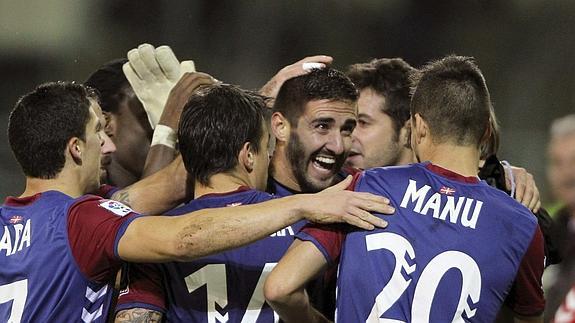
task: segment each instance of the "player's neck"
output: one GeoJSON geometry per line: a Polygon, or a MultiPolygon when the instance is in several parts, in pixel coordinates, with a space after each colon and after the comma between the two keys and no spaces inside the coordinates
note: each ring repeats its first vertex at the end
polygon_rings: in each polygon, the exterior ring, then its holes
{"type": "Polygon", "coordinates": [[[402,148],[400,154],[400,155],[395,165],[397,166],[402,165],[407,165],[416,162],[414,155],[412,150],[408,148],[402,148]]]}
{"type": "Polygon", "coordinates": [[[248,180],[238,175],[231,173],[219,173],[211,176],[209,181],[209,185],[204,185],[197,181],[195,182],[194,193],[194,199],[208,194],[221,193],[231,192],[236,190],[242,186],[249,187],[253,187],[248,180]]]}
{"type": "Polygon", "coordinates": [[[479,158],[479,150],[475,147],[454,145],[452,144],[440,144],[428,148],[427,151],[419,156],[421,161],[429,161],[436,165],[466,177],[477,176],[477,170],[479,158]]]}
{"type": "Polygon", "coordinates": [[[27,177],[26,180],[26,187],[24,192],[19,196],[22,197],[32,196],[36,194],[48,191],[58,191],[63,193],[74,198],[80,197],[86,193],[84,191],[77,182],[69,180],[64,176],[60,174],[57,178],[53,179],[43,179],[27,177]]]}
{"type": "Polygon", "coordinates": [[[298,183],[293,174],[291,165],[287,159],[286,154],[282,149],[276,146],[276,150],[272,157],[270,171],[270,175],[273,179],[281,184],[286,187],[294,191],[302,191],[298,183]]]}

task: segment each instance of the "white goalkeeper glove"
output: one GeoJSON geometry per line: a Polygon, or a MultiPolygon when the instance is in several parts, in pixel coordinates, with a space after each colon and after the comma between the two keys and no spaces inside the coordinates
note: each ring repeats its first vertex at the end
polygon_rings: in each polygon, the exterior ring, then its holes
{"type": "Polygon", "coordinates": [[[169,94],[172,89],[184,73],[189,72],[195,72],[195,66],[193,61],[183,61],[180,63],[169,46],[162,46],[155,48],[149,44],[143,44],[127,52],[128,62],[123,65],[123,70],[137,97],[141,101],[146,112],[151,126],[154,129],[158,123],[161,116],[169,94]]]}

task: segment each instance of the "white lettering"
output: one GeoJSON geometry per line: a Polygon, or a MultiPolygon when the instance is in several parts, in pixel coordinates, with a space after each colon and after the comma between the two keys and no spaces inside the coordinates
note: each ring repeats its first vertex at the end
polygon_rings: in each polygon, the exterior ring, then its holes
{"type": "Polygon", "coordinates": [[[455,206],[454,200],[456,199],[452,196],[447,196],[447,202],[439,218],[439,219],[443,220],[447,220],[446,219],[449,214],[449,221],[452,223],[457,223],[457,219],[459,215],[463,201],[466,199],[463,197],[459,197],[458,200],[457,204],[455,206]]]}
{"type": "Polygon", "coordinates": [[[5,251],[6,249],[6,256],[9,256],[11,254],[12,246],[12,242],[10,232],[8,228],[8,226],[4,226],[4,233],[1,240],[0,241],[0,251],[4,249],[5,251]]]}
{"type": "Polygon", "coordinates": [[[479,214],[481,210],[483,202],[478,200],[475,202],[475,206],[472,217],[470,220],[468,217],[468,213],[467,213],[461,218],[461,222],[463,226],[468,227],[475,229],[479,214]]]}
{"type": "Polygon", "coordinates": [[[6,257],[14,254],[18,251],[20,251],[25,247],[29,247],[31,244],[31,221],[29,218],[24,225],[20,223],[15,224],[12,226],[14,229],[14,234],[12,235],[9,226],[4,226],[4,232],[1,240],[0,241],[0,251],[5,250],[6,257]]]}
{"type": "Polygon", "coordinates": [[[436,192],[430,198],[425,205],[422,211],[421,210],[421,214],[426,215],[429,210],[429,209],[433,209],[433,216],[434,218],[438,218],[440,213],[441,205],[441,194],[440,194],[436,192]]]}
{"type": "Polygon", "coordinates": [[[449,218],[449,222],[456,224],[458,223],[464,227],[475,229],[477,224],[478,218],[482,208],[483,202],[478,200],[462,196],[458,197],[440,193],[435,191],[428,199],[427,194],[431,188],[429,185],[424,185],[418,189],[416,180],[410,179],[402,200],[400,207],[405,208],[411,207],[414,212],[424,215],[428,215],[429,211],[433,211],[432,216],[437,219],[445,221],[449,218]],[[473,213],[469,214],[474,204],[473,213]],[[455,200],[457,197],[457,203],[455,200]]]}
{"type": "Polygon", "coordinates": [[[414,212],[421,213],[421,207],[424,201],[425,195],[426,197],[428,190],[429,192],[430,186],[424,185],[421,189],[417,190],[417,184],[415,180],[410,179],[409,184],[403,198],[400,207],[406,208],[409,201],[417,203],[414,208],[414,212]]]}
{"type": "Polygon", "coordinates": [[[15,253],[17,250],[18,242],[20,239],[21,234],[24,227],[22,224],[19,223],[14,225],[15,232],[15,236],[14,245],[11,253],[10,254],[10,255],[15,254],[15,253]]]}

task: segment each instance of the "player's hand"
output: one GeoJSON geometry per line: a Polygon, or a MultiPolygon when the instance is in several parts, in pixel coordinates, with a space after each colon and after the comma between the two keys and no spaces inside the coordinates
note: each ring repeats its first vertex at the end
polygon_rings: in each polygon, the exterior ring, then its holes
{"type": "Polygon", "coordinates": [[[275,75],[260,89],[259,93],[272,99],[268,102],[268,106],[273,105],[273,101],[276,97],[281,87],[286,80],[308,73],[315,68],[322,68],[331,65],[334,59],[330,56],[320,55],[304,57],[303,59],[283,68],[275,75]]]}
{"type": "Polygon", "coordinates": [[[389,205],[390,201],[384,197],[364,192],[356,192],[345,190],[351,183],[352,177],[348,176],[345,180],[321,192],[311,195],[310,205],[306,209],[306,218],[310,221],[318,223],[347,223],[363,229],[372,230],[376,227],[384,228],[388,225],[386,221],[370,213],[375,212],[385,214],[393,214],[395,209],[389,205]]]}
{"type": "Polygon", "coordinates": [[[129,51],[127,55],[128,62],[123,65],[123,70],[137,97],[141,101],[148,116],[152,128],[155,128],[159,120],[167,100],[169,93],[176,83],[185,72],[195,72],[194,61],[184,61],[180,63],[169,46],[162,46],[155,48],[149,44],[143,44],[129,51]]]}
{"type": "Polygon", "coordinates": [[[186,103],[195,91],[202,86],[215,84],[219,82],[211,76],[205,73],[195,72],[190,73],[184,73],[183,75],[170,92],[165,105],[165,108],[160,119],[159,124],[168,126],[177,131],[180,116],[186,103]]]}
{"type": "MultiPolygon", "coordinates": [[[[540,194],[535,182],[533,175],[529,173],[525,168],[510,166],[510,171],[512,172],[512,176],[514,180],[515,190],[514,198],[519,202],[531,210],[535,213],[538,212],[541,205],[540,194]]],[[[511,190],[513,185],[511,182],[510,176],[506,176],[506,189],[511,190]]]]}

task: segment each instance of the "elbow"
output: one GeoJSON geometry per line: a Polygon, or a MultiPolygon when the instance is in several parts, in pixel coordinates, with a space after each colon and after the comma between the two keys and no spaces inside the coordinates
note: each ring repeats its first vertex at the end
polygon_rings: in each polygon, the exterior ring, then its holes
{"type": "Polygon", "coordinates": [[[282,283],[281,279],[278,279],[277,275],[274,275],[273,271],[266,280],[264,287],[264,296],[267,302],[275,309],[277,304],[286,303],[293,291],[291,291],[285,283],[286,282],[282,283]]]}

